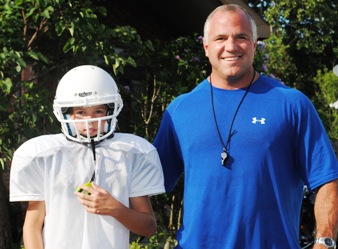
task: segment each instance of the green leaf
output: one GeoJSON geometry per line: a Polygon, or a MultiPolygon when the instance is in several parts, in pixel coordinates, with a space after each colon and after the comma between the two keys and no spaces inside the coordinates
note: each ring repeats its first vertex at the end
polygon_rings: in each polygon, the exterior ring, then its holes
{"type": "Polygon", "coordinates": [[[10,78],[6,78],[6,79],[0,81],[1,88],[4,93],[8,94],[10,93],[13,86],[12,82],[10,78]]]}

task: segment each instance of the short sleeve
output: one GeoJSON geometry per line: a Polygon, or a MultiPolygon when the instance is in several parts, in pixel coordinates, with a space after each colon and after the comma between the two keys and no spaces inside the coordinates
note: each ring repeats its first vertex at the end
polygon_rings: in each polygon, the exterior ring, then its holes
{"type": "Polygon", "coordinates": [[[130,197],[135,197],[149,195],[155,195],[160,194],[165,192],[164,185],[164,181],[162,169],[159,157],[157,152],[155,148],[146,153],[141,153],[136,156],[133,167],[132,174],[130,194],[130,197]]]}
{"type": "Polygon", "coordinates": [[[44,188],[43,171],[35,160],[27,155],[16,153],[15,152],[11,167],[10,176],[10,201],[39,201],[44,200],[44,188]]]}

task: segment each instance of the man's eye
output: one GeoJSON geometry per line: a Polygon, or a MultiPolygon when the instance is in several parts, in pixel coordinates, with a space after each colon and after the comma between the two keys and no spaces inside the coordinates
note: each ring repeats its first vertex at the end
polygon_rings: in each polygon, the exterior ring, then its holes
{"type": "Polygon", "coordinates": [[[238,36],[238,39],[243,39],[247,40],[249,38],[246,36],[238,36]]]}

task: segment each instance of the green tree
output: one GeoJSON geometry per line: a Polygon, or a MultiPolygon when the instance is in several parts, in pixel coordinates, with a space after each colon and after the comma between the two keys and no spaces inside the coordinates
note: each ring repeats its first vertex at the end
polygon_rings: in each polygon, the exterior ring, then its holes
{"type": "Polygon", "coordinates": [[[316,106],[320,106],[319,113],[325,126],[328,127],[328,134],[332,141],[338,141],[338,111],[328,106],[338,100],[338,76],[334,75],[332,71],[325,68],[324,70],[318,70],[315,78],[314,79],[318,86],[320,90],[316,92],[315,100],[316,106]]]}

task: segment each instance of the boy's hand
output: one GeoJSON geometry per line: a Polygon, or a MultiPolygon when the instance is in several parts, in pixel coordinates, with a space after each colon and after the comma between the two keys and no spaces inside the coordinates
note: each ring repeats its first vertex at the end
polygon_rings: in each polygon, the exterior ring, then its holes
{"type": "Polygon", "coordinates": [[[78,187],[78,189],[82,189],[82,192],[75,191],[75,194],[78,198],[80,203],[85,206],[87,211],[91,213],[99,214],[104,215],[110,215],[114,217],[114,213],[116,216],[116,211],[121,209],[126,208],[122,203],[117,200],[106,190],[91,182],[90,186],[87,184],[83,184],[78,187]]]}

